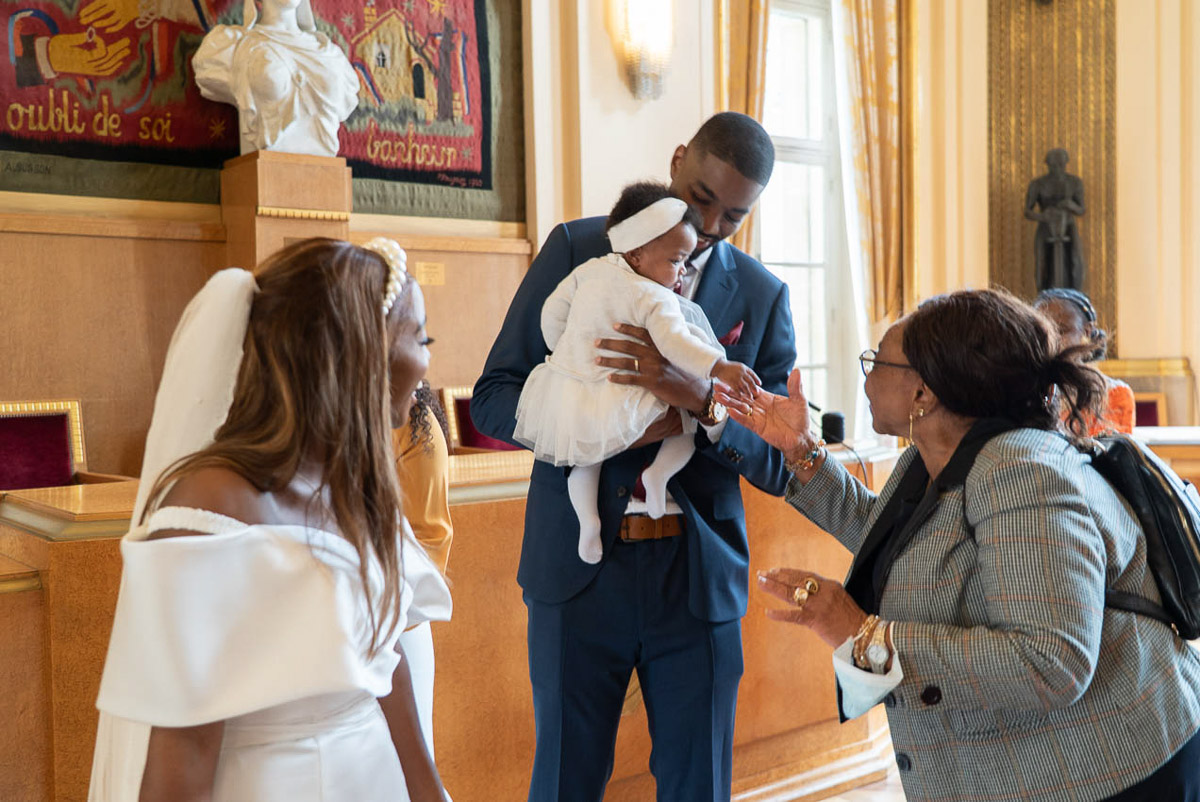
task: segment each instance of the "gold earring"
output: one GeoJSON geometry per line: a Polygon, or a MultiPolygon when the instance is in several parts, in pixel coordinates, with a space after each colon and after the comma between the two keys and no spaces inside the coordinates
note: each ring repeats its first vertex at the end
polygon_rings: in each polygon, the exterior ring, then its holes
{"type": "MultiPolygon", "coordinates": [[[[915,443],[913,434],[914,418],[914,414],[910,411],[909,422],[909,434],[908,439],[910,443],[915,443]]],[[[923,417],[926,411],[922,408],[917,410],[916,417],[923,417]]]]}

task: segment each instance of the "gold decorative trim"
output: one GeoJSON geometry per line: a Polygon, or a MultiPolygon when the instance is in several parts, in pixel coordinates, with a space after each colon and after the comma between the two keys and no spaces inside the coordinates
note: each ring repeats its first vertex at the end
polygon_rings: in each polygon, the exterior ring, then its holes
{"type": "Polygon", "coordinates": [[[23,575],[5,579],[0,579],[0,595],[10,593],[15,593],[41,589],[43,585],[40,576],[36,574],[32,576],[23,575]]]}
{"type": "Polygon", "coordinates": [[[305,209],[284,207],[258,206],[255,214],[260,217],[335,222],[350,222],[350,212],[342,211],[305,209]]]}
{"type": "Polygon", "coordinates": [[[16,402],[0,403],[0,417],[16,417],[40,415],[56,413],[66,413],[68,420],[68,429],[72,455],[73,470],[77,472],[87,470],[86,456],[83,441],[80,404],[78,400],[58,400],[50,401],[16,402]]]}
{"type": "Polygon", "coordinates": [[[1191,378],[1193,374],[1188,357],[1175,358],[1117,359],[1100,361],[1094,366],[1104,374],[1118,378],[1137,377],[1176,377],[1191,378]]]}
{"type": "Polygon", "coordinates": [[[473,386],[450,386],[440,389],[440,399],[447,418],[449,434],[448,442],[452,449],[461,446],[460,431],[455,401],[462,399],[469,399],[473,393],[473,386]]]}

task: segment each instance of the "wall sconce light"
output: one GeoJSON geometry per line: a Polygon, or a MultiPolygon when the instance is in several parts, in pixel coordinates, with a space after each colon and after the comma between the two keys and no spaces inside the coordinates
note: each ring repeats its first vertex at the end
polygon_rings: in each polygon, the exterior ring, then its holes
{"type": "Polygon", "coordinates": [[[636,99],[655,99],[661,96],[671,56],[673,41],[673,0],[612,0],[615,6],[616,30],[619,41],[617,45],[623,55],[625,75],[632,93],[636,99]]]}

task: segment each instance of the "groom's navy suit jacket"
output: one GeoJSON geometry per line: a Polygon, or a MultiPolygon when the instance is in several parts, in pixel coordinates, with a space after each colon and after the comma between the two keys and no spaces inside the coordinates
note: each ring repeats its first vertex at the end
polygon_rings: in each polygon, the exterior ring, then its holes
{"type": "MultiPolygon", "coordinates": [[[[712,443],[702,428],[695,435],[698,449],[688,465],[671,479],[667,488],[683,513],[687,540],[689,608],[698,619],[717,622],[738,619],[746,612],[748,587],[748,544],[738,475],[770,494],[782,495],[790,475],[783,466],[782,454],[730,419],[718,443],[712,443]]],[[[539,326],[543,302],[572,268],[611,251],[602,218],[590,218],[559,225],[550,234],[518,290],[473,393],[470,409],[476,428],[492,437],[512,442],[518,398],[528,375],[549,353],[539,326]]],[[[706,313],[718,338],[742,324],[738,343],[726,346],[727,358],[743,362],[756,371],[766,389],[781,394],[797,357],[787,287],[755,260],[723,241],[714,245],[694,300],[706,313]]],[[[577,553],[578,521],[567,494],[566,470],[541,461],[534,464],[528,498],[518,581],[531,599],[553,605],[575,596],[589,583],[601,566],[582,562],[577,553]]],[[[640,471],[657,451],[658,443],[624,452],[606,461],[602,469],[598,503],[606,555],[611,547],[640,471]]]]}

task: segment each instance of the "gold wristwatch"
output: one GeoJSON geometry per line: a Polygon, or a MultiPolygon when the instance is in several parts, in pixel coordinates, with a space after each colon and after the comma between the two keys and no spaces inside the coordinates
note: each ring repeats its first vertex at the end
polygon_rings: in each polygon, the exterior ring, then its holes
{"type": "Polygon", "coordinates": [[[707,426],[714,426],[724,421],[728,414],[725,406],[715,401],[715,380],[710,379],[710,384],[703,408],[699,417],[700,421],[707,426]]]}

